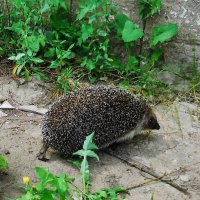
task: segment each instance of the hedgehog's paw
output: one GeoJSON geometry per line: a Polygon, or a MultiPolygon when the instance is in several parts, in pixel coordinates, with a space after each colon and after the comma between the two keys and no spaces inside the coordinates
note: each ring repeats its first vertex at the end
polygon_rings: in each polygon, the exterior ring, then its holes
{"type": "Polygon", "coordinates": [[[48,161],[49,160],[46,156],[47,149],[50,147],[46,144],[44,142],[43,145],[38,154],[37,153],[37,158],[42,161],[48,161]]]}

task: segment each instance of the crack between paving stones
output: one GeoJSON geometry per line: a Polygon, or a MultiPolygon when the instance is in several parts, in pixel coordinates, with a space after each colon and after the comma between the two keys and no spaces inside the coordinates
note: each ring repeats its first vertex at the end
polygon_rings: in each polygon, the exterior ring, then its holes
{"type": "MultiPolygon", "coordinates": [[[[189,195],[190,194],[187,190],[189,189],[184,187],[183,187],[173,182],[171,181],[173,180],[164,179],[165,173],[164,175],[160,175],[158,174],[152,169],[139,162],[129,158],[123,155],[123,158],[121,155],[117,154],[111,150],[105,150],[105,153],[120,160],[130,166],[138,169],[156,178],[156,179],[150,181],[160,181],[169,185],[173,187],[179,191],[185,194],[185,195],[189,195]]],[[[130,187],[130,189],[134,189],[135,188],[140,187],[146,184],[145,182],[144,184],[140,184],[132,187],[130,187]]]]}

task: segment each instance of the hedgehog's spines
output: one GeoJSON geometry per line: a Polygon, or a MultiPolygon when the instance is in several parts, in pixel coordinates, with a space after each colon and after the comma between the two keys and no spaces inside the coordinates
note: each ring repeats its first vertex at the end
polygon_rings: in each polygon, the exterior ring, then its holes
{"type": "Polygon", "coordinates": [[[150,108],[143,99],[132,95],[124,90],[115,88],[100,86],[93,86],[68,93],[62,97],[52,105],[51,109],[46,113],[44,117],[42,131],[44,142],[64,154],[67,152],[68,155],[81,148],[86,136],[92,132],[95,132],[94,141],[99,148],[106,146],[124,137],[129,132],[136,129],[140,130],[143,126],[143,119],[145,115],[150,112],[150,108]]]}

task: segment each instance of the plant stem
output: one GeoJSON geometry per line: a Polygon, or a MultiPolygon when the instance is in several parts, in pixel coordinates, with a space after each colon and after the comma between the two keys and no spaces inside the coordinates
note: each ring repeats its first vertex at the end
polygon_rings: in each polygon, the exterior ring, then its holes
{"type": "MultiPolygon", "coordinates": [[[[141,57],[140,56],[142,55],[144,42],[144,35],[140,38],[140,47],[139,45],[140,49],[139,47],[138,61],[138,66],[141,67],[141,57]]],[[[144,19],[142,19],[142,29],[143,33],[145,33],[145,31],[147,19],[144,17],[144,19]]]]}
{"type": "Polygon", "coordinates": [[[6,4],[7,11],[8,13],[7,12],[8,16],[8,25],[9,27],[11,22],[10,17],[10,12],[8,2],[8,0],[5,0],[6,4]]]}

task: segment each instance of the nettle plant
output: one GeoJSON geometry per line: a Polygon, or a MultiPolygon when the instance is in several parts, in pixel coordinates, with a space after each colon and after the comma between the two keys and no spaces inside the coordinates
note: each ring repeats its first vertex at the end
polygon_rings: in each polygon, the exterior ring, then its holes
{"type": "Polygon", "coordinates": [[[119,14],[118,9],[110,0],[88,0],[78,3],[76,13],[72,12],[74,5],[73,0],[68,1],[67,4],[65,0],[42,0],[38,1],[28,0],[15,0],[9,2],[10,8],[9,23],[5,26],[3,30],[9,33],[3,37],[10,37],[9,49],[11,56],[8,58],[16,63],[12,74],[23,74],[28,81],[30,73],[39,79],[46,80],[57,80],[57,84],[56,88],[63,89],[66,93],[69,89],[68,84],[69,79],[77,79],[87,76],[92,82],[101,76],[117,77],[125,83],[135,83],[139,85],[144,89],[149,89],[154,87],[158,82],[155,81],[155,73],[158,69],[157,64],[163,54],[161,48],[163,44],[177,34],[178,28],[176,24],[161,24],[153,27],[150,34],[146,34],[146,25],[149,19],[161,9],[162,0],[137,0],[141,22],[141,27],[138,27],[129,17],[124,14],[119,14]]]}

